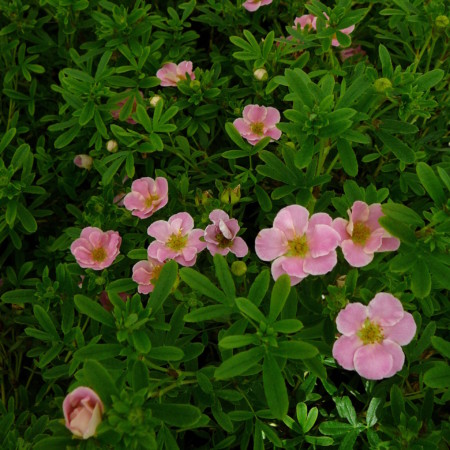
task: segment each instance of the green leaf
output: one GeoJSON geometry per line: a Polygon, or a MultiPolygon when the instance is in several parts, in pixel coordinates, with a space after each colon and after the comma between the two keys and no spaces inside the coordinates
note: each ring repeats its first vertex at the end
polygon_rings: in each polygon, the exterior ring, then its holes
{"type": "Polygon", "coordinates": [[[259,306],[261,303],[268,290],[270,281],[270,273],[268,269],[263,269],[258,275],[251,286],[248,294],[248,298],[255,306],[259,306]]]}
{"type": "Polygon", "coordinates": [[[423,259],[417,259],[412,271],[411,280],[411,289],[414,295],[419,298],[423,298],[428,296],[431,290],[431,278],[429,270],[427,265],[423,259]]]}
{"type": "Polygon", "coordinates": [[[263,367],[263,385],[267,403],[276,419],[282,420],[286,415],[288,410],[289,404],[288,396],[285,382],[280,368],[271,353],[267,353],[264,358],[263,367]]]}
{"type": "Polygon", "coordinates": [[[372,427],[373,426],[377,423],[378,419],[377,414],[377,410],[380,405],[381,404],[383,399],[375,397],[373,397],[370,402],[367,410],[366,419],[366,423],[368,427],[372,427]]]}
{"type": "Polygon", "coordinates": [[[296,95],[297,99],[311,109],[314,104],[314,98],[311,90],[308,84],[312,83],[309,78],[302,70],[297,68],[293,70],[289,69],[285,70],[285,77],[289,87],[292,92],[296,95]]]}
{"type": "Polygon", "coordinates": [[[82,375],[83,381],[99,395],[105,405],[107,406],[111,405],[111,395],[119,396],[119,391],[109,371],[104,368],[101,364],[93,360],[88,360],[84,365],[84,369],[82,375]]]}
{"type": "Polygon", "coordinates": [[[380,44],[379,47],[379,57],[381,62],[382,68],[382,73],[383,77],[387,78],[391,78],[393,74],[393,68],[389,52],[388,51],[385,46],[380,44]]]}
{"type": "Polygon", "coordinates": [[[450,359],[450,342],[445,340],[440,337],[436,336],[431,337],[431,342],[434,348],[443,356],[450,359]]]}
{"type": "Polygon", "coordinates": [[[153,417],[160,420],[169,425],[181,428],[186,428],[190,427],[200,420],[201,416],[201,411],[196,407],[186,404],[164,403],[150,403],[149,406],[152,412],[153,417]]]}
{"type": "Polygon", "coordinates": [[[266,321],[266,319],[262,312],[249,300],[245,298],[240,298],[235,299],[236,304],[239,309],[244,315],[249,317],[249,318],[254,320],[258,324],[266,321]]]}
{"type": "Polygon", "coordinates": [[[37,223],[34,217],[30,212],[22,203],[18,203],[17,206],[17,216],[20,221],[27,232],[32,233],[36,232],[37,230],[37,223]]]}
{"type": "Polygon", "coordinates": [[[17,214],[17,210],[18,202],[16,199],[11,199],[7,204],[5,216],[5,220],[7,224],[8,224],[10,228],[13,228],[17,214]]]}
{"type": "Polygon", "coordinates": [[[79,124],[80,126],[84,126],[90,122],[94,116],[95,110],[95,103],[92,101],[88,101],[83,108],[80,115],[79,120],[79,124]]]}
{"type": "Polygon", "coordinates": [[[55,140],[54,145],[55,149],[60,149],[65,147],[71,143],[78,135],[81,129],[81,125],[77,124],[62,134],[55,140]]]}
{"type": "Polygon", "coordinates": [[[35,290],[31,289],[19,289],[6,292],[0,297],[3,303],[13,304],[17,304],[21,305],[25,303],[33,303],[35,300],[35,290]]]}
{"type": "Polygon", "coordinates": [[[223,292],[216,287],[207,277],[201,274],[193,269],[189,268],[184,268],[180,270],[180,276],[183,281],[187,284],[194,290],[199,292],[205,296],[212,299],[225,304],[229,304],[229,301],[223,292]]]}
{"type": "Polygon", "coordinates": [[[150,339],[148,334],[146,330],[144,329],[138,329],[140,330],[135,330],[131,335],[132,340],[134,346],[138,353],[146,355],[150,352],[152,347],[150,339]]]}
{"type": "Polygon", "coordinates": [[[216,379],[228,379],[242,374],[246,371],[254,366],[261,360],[264,355],[264,349],[261,347],[257,347],[246,351],[241,352],[224,361],[215,371],[214,375],[216,379]]]}
{"type": "Polygon", "coordinates": [[[94,301],[87,297],[82,295],[75,295],[74,300],[75,304],[77,308],[80,312],[97,321],[111,328],[115,328],[115,323],[111,313],[107,312],[99,303],[94,301]]]}
{"type": "Polygon", "coordinates": [[[0,143],[0,153],[2,153],[13,139],[16,133],[16,128],[10,128],[2,137],[0,143]]]}
{"type": "Polygon", "coordinates": [[[79,349],[74,353],[73,358],[82,361],[90,359],[97,361],[114,358],[119,356],[120,352],[123,348],[123,346],[119,344],[91,344],[93,345],[88,345],[79,349]]]}
{"type": "Polygon", "coordinates": [[[303,326],[302,322],[296,319],[285,319],[276,322],[272,324],[274,331],[287,334],[291,333],[295,333],[299,331],[303,328],[303,326]]]}
{"type": "Polygon", "coordinates": [[[170,346],[162,346],[158,347],[152,347],[148,355],[151,358],[164,361],[176,361],[181,360],[184,356],[184,352],[180,349],[176,347],[170,346]]]}
{"type": "Polygon", "coordinates": [[[173,260],[169,260],[162,268],[154,289],[150,296],[147,304],[147,308],[151,309],[153,315],[160,309],[170,293],[177,279],[178,267],[177,263],[173,260]]]}
{"type": "Polygon", "coordinates": [[[354,430],[353,426],[349,424],[335,421],[328,421],[326,422],[322,422],[319,426],[319,431],[323,434],[333,436],[342,436],[354,430]]]}
{"type": "Polygon", "coordinates": [[[148,388],[149,384],[149,371],[147,367],[143,361],[138,359],[134,363],[133,368],[131,373],[132,377],[132,381],[131,384],[135,393],[142,389],[148,388]]]}
{"type": "Polygon", "coordinates": [[[130,259],[137,260],[143,260],[147,259],[147,250],[145,249],[133,249],[127,253],[127,257],[130,259]]]}
{"type": "Polygon", "coordinates": [[[270,304],[270,310],[268,318],[270,323],[274,322],[282,311],[289,294],[290,290],[290,277],[286,274],[282,274],[276,281],[272,290],[270,304]]]}
{"type": "Polygon", "coordinates": [[[229,268],[225,258],[221,255],[217,253],[213,258],[214,263],[215,267],[215,272],[218,279],[221,287],[228,298],[234,301],[236,291],[233,279],[229,268]]]}
{"type": "Polygon", "coordinates": [[[349,175],[353,177],[357,175],[358,171],[358,163],[354,152],[351,145],[348,140],[342,139],[338,139],[337,144],[338,151],[344,171],[349,175]]]}
{"type": "Polygon", "coordinates": [[[400,414],[405,412],[404,402],[403,398],[403,394],[401,390],[398,386],[394,384],[391,388],[390,392],[391,410],[394,421],[394,423],[398,425],[401,419],[400,414]]]}
{"type": "Polygon", "coordinates": [[[219,346],[225,349],[231,349],[243,347],[252,344],[258,344],[258,338],[254,335],[250,335],[246,334],[244,335],[228,336],[223,338],[219,342],[219,346]]]}
{"type": "Polygon", "coordinates": [[[416,80],[416,84],[420,90],[425,91],[429,89],[437,84],[441,81],[445,74],[444,70],[438,69],[434,69],[422,75],[416,80]]]}
{"type": "Polygon", "coordinates": [[[349,397],[345,396],[341,398],[336,397],[334,398],[339,416],[348,420],[351,425],[356,426],[357,424],[356,412],[349,397]]]}
{"type": "Polygon", "coordinates": [[[209,305],[211,306],[202,307],[190,312],[184,316],[184,321],[193,323],[206,321],[207,320],[213,320],[220,319],[224,320],[232,313],[232,309],[228,306],[222,305],[209,305]]]}
{"type": "Polygon", "coordinates": [[[399,139],[389,134],[380,130],[375,133],[381,140],[383,143],[398,159],[406,164],[412,164],[415,160],[415,155],[414,151],[405,144],[399,139]]]}
{"type": "Polygon", "coordinates": [[[34,315],[39,324],[43,330],[54,337],[55,341],[59,341],[59,336],[55,326],[52,320],[46,311],[39,305],[34,305],[33,310],[34,315]]]}
{"type": "Polygon", "coordinates": [[[423,162],[419,162],[416,167],[417,174],[421,183],[427,192],[434,201],[438,207],[443,205],[446,201],[446,197],[439,179],[435,174],[432,168],[423,162]]]}
{"type": "Polygon", "coordinates": [[[318,349],[314,346],[308,343],[299,341],[283,341],[279,343],[278,347],[271,350],[274,355],[285,357],[291,359],[308,359],[312,358],[318,354],[318,349]]]}
{"type": "Polygon", "coordinates": [[[102,184],[105,186],[111,183],[115,174],[116,174],[119,169],[119,168],[127,156],[127,154],[123,154],[116,158],[102,175],[102,184]]]}
{"type": "Polygon", "coordinates": [[[272,203],[270,198],[266,191],[258,185],[255,185],[255,191],[256,197],[261,208],[263,212],[270,212],[272,208],[272,203]]]}
{"type": "MultiPolygon", "coordinates": [[[[109,292],[115,293],[119,293],[128,291],[132,290],[136,290],[136,282],[129,278],[121,278],[123,279],[118,279],[113,281],[106,286],[106,290],[109,292]]],[[[147,257],[147,253],[145,250],[145,257],[147,257]]]]}
{"type": "Polygon", "coordinates": [[[424,222],[420,216],[416,212],[404,205],[395,203],[388,203],[381,206],[384,214],[398,221],[402,222],[416,226],[422,227],[424,226],[424,222]]]}
{"type": "Polygon", "coordinates": [[[386,216],[379,219],[379,224],[387,231],[392,235],[400,239],[402,243],[406,243],[412,245],[414,245],[417,241],[416,237],[413,231],[406,225],[396,220],[386,216]]]}
{"type": "Polygon", "coordinates": [[[428,370],[424,375],[424,383],[428,386],[436,389],[445,388],[450,386],[450,368],[448,364],[441,363],[428,370]]]}
{"type": "Polygon", "coordinates": [[[226,123],[225,125],[225,129],[228,135],[231,139],[240,149],[250,153],[252,149],[251,150],[251,145],[245,142],[244,141],[242,137],[238,131],[232,123],[226,123]]]}
{"type": "Polygon", "coordinates": [[[296,154],[294,159],[295,165],[298,169],[302,169],[309,166],[315,153],[315,139],[312,135],[307,137],[307,139],[302,143],[301,148],[296,154]]]}

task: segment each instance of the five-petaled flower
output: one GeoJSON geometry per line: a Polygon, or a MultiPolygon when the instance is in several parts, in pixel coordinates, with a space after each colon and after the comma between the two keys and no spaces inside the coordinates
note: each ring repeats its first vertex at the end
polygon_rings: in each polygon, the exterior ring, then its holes
{"type": "Polygon", "coordinates": [[[149,177],[144,177],[133,181],[131,188],[131,192],[127,194],[123,200],[124,207],[131,211],[133,215],[143,219],[150,217],[153,213],[164,207],[168,201],[168,183],[166,179],[162,177],[157,177],[155,180],[149,177]]]}
{"type": "Polygon", "coordinates": [[[289,274],[292,286],[296,284],[309,275],[320,275],[328,273],[333,269],[337,262],[336,248],[340,240],[339,235],[332,227],[332,219],[328,214],[322,213],[313,214],[308,220],[309,214],[307,209],[299,205],[290,205],[280,210],[274,219],[273,228],[262,229],[256,237],[255,250],[259,258],[265,261],[274,261],[272,265],[272,274],[275,280],[282,274],[289,274]]]}
{"type": "Polygon", "coordinates": [[[133,266],[132,271],[133,271],[132,278],[138,285],[138,292],[142,294],[147,294],[153,291],[156,282],[159,277],[161,270],[165,263],[161,262],[157,259],[149,257],[147,260],[140,261],[133,266]]]}
{"type": "Polygon", "coordinates": [[[234,121],[233,124],[243,138],[247,139],[250,144],[255,145],[266,136],[270,136],[274,140],[278,140],[281,136],[281,131],[275,126],[280,120],[280,112],[275,108],[256,105],[248,105],[244,107],[243,114],[243,118],[239,118],[234,121]]]}
{"type": "Polygon", "coordinates": [[[79,265],[83,268],[90,268],[96,270],[101,270],[110,266],[114,261],[120,252],[121,238],[118,232],[110,230],[105,232],[96,227],[87,227],[82,230],[80,237],[71,244],[71,252],[79,265]]]}
{"type": "Polygon", "coordinates": [[[253,12],[257,10],[262,6],[263,6],[271,4],[273,0],[248,0],[244,2],[242,6],[247,10],[253,12]]]}
{"type": "Polygon", "coordinates": [[[193,63],[190,61],[184,61],[178,64],[172,63],[173,62],[164,64],[162,68],[157,71],[156,75],[161,81],[160,85],[164,87],[171,86],[176,87],[179,81],[187,79],[186,74],[190,77],[191,81],[195,79],[195,75],[193,72],[193,63]]]}
{"type": "Polygon", "coordinates": [[[65,421],[65,426],[76,436],[85,439],[95,435],[96,429],[102,420],[102,414],[104,410],[103,404],[99,396],[91,389],[87,387],[78,387],[66,396],[63,403],[63,410],[65,421]]]}
{"type": "Polygon", "coordinates": [[[190,266],[194,265],[196,261],[197,253],[203,250],[206,246],[206,242],[200,240],[204,235],[204,230],[198,229],[193,229],[194,225],[193,218],[187,212],[181,212],[170,217],[168,221],[159,220],[153,223],[149,226],[147,231],[150,236],[157,239],[151,243],[148,248],[148,257],[156,259],[162,263],[169,259],[173,259],[180,264],[184,266],[190,266]]]}
{"type": "Polygon", "coordinates": [[[397,238],[393,237],[379,224],[378,219],[383,216],[380,203],[369,205],[361,201],[356,201],[348,211],[349,221],[342,218],[338,218],[333,221],[333,228],[338,232],[341,237],[341,241],[340,245],[345,258],[350,265],[354,267],[362,267],[367,265],[373,260],[375,252],[395,251],[399,248],[400,242],[397,238]]]}
{"type": "Polygon", "coordinates": [[[344,369],[353,370],[366,379],[376,380],[391,377],[403,367],[405,357],[401,347],[410,343],[416,332],[416,326],[413,316],[404,310],[400,301],[391,294],[380,292],[366,306],[360,303],[350,303],[344,309],[340,311],[336,319],[337,329],[343,335],[338,338],[333,347],[333,356],[344,369]]]}
{"type": "Polygon", "coordinates": [[[237,219],[230,219],[227,213],[217,208],[210,213],[209,218],[213,223],[213,224],[206,227],[204,235],[208,250],[214,255],[218,253],[224,256],[230,252],[234,253],[237,257],[244,257],[248,252],[248,246],[242,238],[236,236],[240,228],[237,219]]]}

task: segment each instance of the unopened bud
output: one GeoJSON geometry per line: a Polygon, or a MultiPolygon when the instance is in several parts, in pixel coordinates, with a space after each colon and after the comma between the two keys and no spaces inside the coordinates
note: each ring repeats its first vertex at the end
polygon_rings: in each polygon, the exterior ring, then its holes
{"type": "Polygon", "coordinates": [[[240,198],[241,198],[240,185],[236,186],[238,187],[232,188],[228,188],[223,191],[220,197],[221,202],[225,204],[228,204],[233,205],[239,202],[240,198]]]}
{"type": "Polygon", "coordinates": [[[244,262],[240,261],[234,261],[231,266],[231,272],[236,276],[243,276],[247,271],[247,266],[244,262]]]}
{"type": "Polygon", "coordinates": [[[378,78],[374,83],[374,87],[377,92],[381,93],[385,93],[388,89],[392,88],[392,84],[390,80],[386,78],[378,78]]]}
{"type": "Polygon", "coordinates": [[[93,162],[93,158],[88,155],[84,154],[79,154],[81,155],[76,155],[76,156],[73,161],[74,163],[77,167],[89,170],[91,169],[93,162]]]}
{"type": "Polygon", "coordinates": [[[117,152],[118,148],[118,144],[116,140],[109,140],[106,144],[106,148],[108,152],[114,153],[117,152]]]}
{"type": "Polygon", "coordinates": [[[201,83],[197,80],[191,80],[190,85],[191,88],[196,91],[200,89],[201,85],[201,83]]]}
{"type": "Polygon", "coordinates": [[[160,95],[156,95],[150,98],[150,106],[154,108],[155,108],[158,102],[162,100],[162,97],[160,95]]]}
{"type": "Polygon", "coordinates": [[[260,81],[264,81],[268,79],[268,74],[266,70],[267,69],[261,68],[257,69],[253,72],[255,78],[260,81]]]}
{"type": "Polygon", "coordinates": [[[437,17],[435,21],[436,28],[441,31],[445,29],[449,24],[449,19],[448,17],[444,15],[441,15],[437,17]]]}

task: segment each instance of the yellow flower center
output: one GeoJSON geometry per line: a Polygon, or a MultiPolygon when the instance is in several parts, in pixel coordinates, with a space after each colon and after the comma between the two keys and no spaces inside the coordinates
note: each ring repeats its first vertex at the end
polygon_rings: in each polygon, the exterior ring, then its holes
{"type": "Polygon", "coordinates": [[[97,248],[92,251],[92,257],[95,262],[102,262],[107,258],[107,254],[104,248],[102,247],[98,248],[97,248]]]}
{"type": "Polygon", "coordinates": [[[187,242],[188,238],[187,236],[182,236],[180,231],[176,234],[172,234],[166,243],[166,246],[171,249],[175,251],[179,251],[185,247],[187,242]]]}
{"type": "Polygon", "coordinates": [[[253,133],[257,135],[263,135],[264,131],[264,124],[260,122],[255,122],[257,123],[253,123],[250,128],[253,133]]]}
{"type": "Polygon", "coordinates": [[[222,233],[219,233],[215,236],[217,244],[219,248],[227,248],[231,246],[232,240],[226,238],[222,233]]]}
{"type": "Polygon", "coordinates": [[[160,275],[160,273],[162,269],[163,265],[156,265],[158,266],[154,266],[153,271],[153,276],[151,280],[151,281],[153,285],[155,281],[157,281],[160,275]]]}
{"type": "Polygon", "coordinates": [[[146,208],[150,208],[153,204],[155,202],[160,199],[159,198],[157,195],[151,195],[145,199],[145,206],[146,208]]]}
{"type": "Polygon", "coordinates": [[[289,247],[289,251],[287,255],[288,256],[294,256],[305,257],[307,254],[309,250],[307,239],[306,235],[302,235],[304,236],[297,237],[292,240],[288,242],[289,247]]]}
{"type": "Polygon", "coordinates": [[[383,342],[384,338],[383,331],[380,325],[370,321],[369,319],[366,319],[362,328],[358,332],[357,334],[364,344],[364,345],[371,344],[379,343],[383,342]]]}
{"type": "Polygon", "coordinates": [[[371,233],[369,227],[364,224],[365,223],[360,222],[356,222],[353,226],[352,241],[356,244],[360,245],[364,245],[370,236],[371,233]]]}

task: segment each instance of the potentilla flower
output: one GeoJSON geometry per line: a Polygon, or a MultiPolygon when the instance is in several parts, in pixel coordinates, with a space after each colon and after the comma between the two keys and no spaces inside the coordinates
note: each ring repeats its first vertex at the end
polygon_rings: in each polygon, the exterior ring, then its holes
{"type": "Polygon", "coordinates": [[[271,4],[273,0],[248,0],[244,2],[242,6],[247,10],[252,12],[257,10],[260,8],[259,7],[271,4]]]}
{"type": "Polygon", "coordinates": [[[309,275],[322,275],[331,271],[337,262],[336,248],[340,240],[339,234],[332,228],[332,219],[328,214],[322,213],[313,214],[308,220],[309,214],[307,209],[299,205],[290,205],[280,210],[274,219],[273,228],[262,229],[256,237],[255,250],[259,258],[265,261],[274,261],[272,265],[272,274],[275,280],[282,274],[289,274],[291,281],[291,285],[295,285],[309,275]]]}
{"type": "Polygon", "coordinates": [[[281,136],[281,131],[275,127],[280,120],[280,112],[275,108],[256,105],[246,105],[243,111],[243,118],[239,118],[234,121],[233,124],[243,138],[247,139],[250,144],[255,145],[266,136],[270,136],[274,140],[278,140],[281,136]]]}
{"type": "Polygon", "coordinates": [[[154,258],[149,257],[148,260],[140,261],[133,266],[132,271],[133,271],[132,278],[138,285],[138,292],[142,294],[147,294],[153,291],[156,282],[159,277],[161,270],[165,263],[161,262],[154,258]]]}
{"type": "Polygon", "coordinates": [[[63,403],[63,410],[65,421],[65,426],[76,436],[86,439],[95,435],[96,429],[102,420],[102,414],[104,410],[103,404],[99,396],[91,389],[87,387],[78,387],[66,396],[63,403]]]}
{"type": "Polygon", "coordinates": [[[161,81],[160,85],[164,87],[171,86],[176,87],[179,81],[187,79],[186,75],[187,73],[191,80],[195,80],[195,75],[193,72],[193,63],[190,61],[184,61],[178,64],[173,63],[169,63],[165,64],[162,68],[157,71],[156,75],[161,81]]]}
{"type": "MultiPolygon", "coordinates": [[[[116,120],[120,119],[119,118],[120,113],[123,107],[128,100],[128,97],[119,102],[117,105],[117,109],[111,111],[111,113],[112,117],[116,120]]],[[[133,102],[131,114],[135,113],[137,108],[137,103],[135,98],[133,102]]],[[[137,123],[131,116],[126,119],[126,122],[133,125],[137,123]]],[[[139,95],[143,98],[144,98],[143,92],[139,91],[139,95]]]]}
{"type": "Polygon", "coordinates": [[[159,220],[151,224],[148,229],[148,234],[157,240],[152,242],[148,248],[148,257],[156,259],[162,263],[169,259],[173,259],[180,264],[184,266],[190,266],[194,265],[196,261],[197,253],[203,250],[206,246],[206,242],[200,240],[204,234],[204,230],[198,229],[193,229],[194,225],[193,218],[186,212],[174,214],[168,221],[159,220]]]}
{"type": "Polygon", "coordinates": [[[217,253],[224,255],[228,254],[230,252],[234,253],[237,257],[244,257],[248,252],[248,246],[242,238],[236,236],[240,228],[237,219],[230,219],[227,213],[222,210],[216,209],[210,213],[209,218],[213,223],[212,225],[208,225],[205,230],[204,237],[207,244],[207,247],[213,256],[217,253]]]}
{"type": "Polygon", "coordinates": [[[166,179],[162,177],[157,177],[155,180],[149,177],[144,177],[133,181],[131,188],[131,192],[127,194],[123,200],[124,207],[131,211],[133,215],[143,219],[150,217],[153,213],[164,207],[168,201],[168,183],[166,179]]]}
{"type": "Polygon", "coordinates": [[[296,18],[294,21],[294,26],[293,28],[297,29],[299,25],[301,30],[307,29],[308,30],[312,29],[316,29],[316,22],[317,18],[314,15],[310,14],[306,14],[296,18]]]}
{"type": "Polygon", "coordinates": [[[361,45],[356,46],[358,47],[353,47],[347,48],[341,51],[340,54],[341,60],[344,61],[347,59],[357,55],[363,56],[367,53],[362,49],[361,45]]]}
{"type": "Polygon", "coordinates": [[[338,331],[342,334],[335,343],[333,347],[333,356],[342,367],[347,370],[354,370],[365,379],[376,380],[391,377],[403,367],[405,357],[401,347],[410,343],[416,332],[416,326],[413,316],[409,313],[404,311],[401,302],[391,294],[380,292],[366,306],[360,303],[350,303],[337,315],[336,322],[338,331]]]}
{"type": "Polygon", "coordinates": [[[348,211],[349,221],[342,218],[338,218],[333,221],[333,227],[339,234],[341,238],[340,245],[345,258],[350,265],[354,267],[362,267],[367,265],[373,260],[375,252],[395,251],[399,248],[400,242],[397,238],[393,237],[379,224],[378,219],[383,216],[380,203],[369,205],[361,201],[356,201],[348,211]]]}
{"type": "Polygon", "coordinates": [[[91,156],[84,154],[78,154],[80,155],[76,155],[73,161],[74,163],[77,167],[85,169],[90,170],[93,164],[93,159],[91,156]]]}
{"type": "Polygon", "coordinates": [[[82,230],[80,237],[73,242],[71,246],[71,252],[79,265],[83,268],[90,268],[96,270],[101,270],[110,266],[114,261],[120,252],[121,238],[118,232],[114,231],[108,231],[104,232],[100,229],[95,227],[87,227],[82,230]]]}

